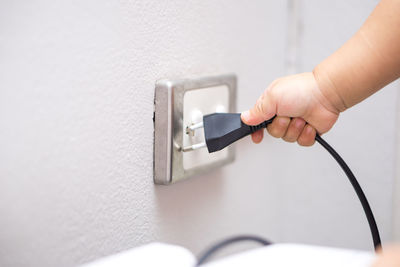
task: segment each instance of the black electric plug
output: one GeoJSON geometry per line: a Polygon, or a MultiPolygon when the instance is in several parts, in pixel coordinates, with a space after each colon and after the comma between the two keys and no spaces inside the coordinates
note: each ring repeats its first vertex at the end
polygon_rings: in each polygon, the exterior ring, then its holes
{"type": "MultiPolygon", "coordinates": [[[[185,148],[183,148],[183,152],[189,151],[207,146],[209,153],[213,153],[222,149],[236,141],[262,128],[264,128],[273,121],[274,117],[255,126],[251,126],[244,124],[241,120],[239,113],[215,113],[204,116],[202,122],[188,126],[186,129],[186,134],[194,134],[194,130],[204,127],[205,143],[196,144],[185,148]]],[[[341,157],[318,133],[314,139],[323,146],[333,157],[336,160],[347,176],[355,191],[361,203],[368,221],[375,249],[381,248],[381,241],[378,229],[372,210],[362,189],[354,175],[346,163],[341,157]]],[[[213,247],[208,251],[201,258],[199,262],[203,261],[216,250],[227,244],[231,243],[231,240],[238,240],[235,238],[223,242],[217,246],[213,247]]]]}
{"type": "Polygon", "coordinates": [[[208,149],[209,153],[215,152],[220,150],[240,139],[262,128],[266,128],[268,124],[272,122],[275,117],[263,122],[260,124],[255,126],[251,126],[243,123],[241,120],[240,113],[212,113],[214,114],[205,115],[203,118],[203,123],[206,145],[208,149]]]}

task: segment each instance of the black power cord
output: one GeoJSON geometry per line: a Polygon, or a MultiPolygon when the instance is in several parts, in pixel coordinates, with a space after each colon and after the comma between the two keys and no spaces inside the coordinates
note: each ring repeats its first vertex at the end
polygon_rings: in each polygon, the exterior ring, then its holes
{"type": "Polygon", "coordinates": [[[343,170],[347,176],[355,191],[360,201],[367,219],[370,229],[372,237],[375,250],[381,246],[381,241],[379,232],[373,213],[366,197],[360,185],[351,170],[343,159],[320,135],[316,135],[315,140],[328,151],[337,162],[343,170]]]}
{"type": "Polygon", "coordinates": [[[217,243],[205,251],[199,258],[197,262],[196,266],[200,266],[202,264],[207,260],[214,254],[219,250],[224,247],[225,247],[234,243],[237,243],[245,241],[252,241],[260,244],[264,246],[269,245],[272,243],[260,237],[248,235],[241,235],[243,236],[238,236],[226,239],[222,241],[217,243]]]}
{"type": "MultiPolygon", "coordinates": [[[[262,128],[266,128],[268,124],[272,122],[275,117],[260,124],[255,126],[250,126],[243,123],[240,117],[240,113],[213,113],[203,117],[203,123],[206,145],[210,153],[221,150],[222,149],[236,141],[262,128]]],[[[321,136],[317,134],[315,140],[328,151],[341,167],[345,173],[353,187],[360,201],[369,224],[375,250],[381,246],[381,241],[378,228],[372,211],[367,199],[360,185],[349,167],[341,157],[321,136]]],[[[265,245],[269,245],[271,243],[262,238],[251,236],[241,236],[227,239],[213,246],[204,253],[198,260],[197,266],[203,263],[218,250],[230,244],[243,241],[252,240],[265,245]]]]}

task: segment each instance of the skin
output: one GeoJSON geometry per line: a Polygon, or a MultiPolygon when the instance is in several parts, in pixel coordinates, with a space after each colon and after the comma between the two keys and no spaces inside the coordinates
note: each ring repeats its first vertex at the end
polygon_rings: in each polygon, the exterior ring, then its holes
{"type": "MultiPolygon", "coordinates": [[[[323,134],[330,130],[337,120],[340,113],[353,106],[370,96],[400,76],[400,0],[382,0],[354,36],[335,52],[315,67],[313,71],[280,78],[272,82],[259,98],[253,108],[240,114],[242,121],[249,125],[256,125],[275,116],[277,116],[267,128],[270,135],[291,142],[296,142],[304,147],[314,145],[316,133],[323,134]]],[[[378,260],[374,267],[400,267],[400,245],[388,247],[378,260]]],[[[252,135],[252,140],[256,143],[262,142],[263,136],[263,131],[259,130],[252,135]]]]}
{"type": "Polygon", "coordinates": [[[372,266],[373,267],[399,267],[400,265],[400,245],[387,245],[389,246],[385,246],[384,251],[380,251],[379,253],[379,257],[378,258],[372,266]]]}

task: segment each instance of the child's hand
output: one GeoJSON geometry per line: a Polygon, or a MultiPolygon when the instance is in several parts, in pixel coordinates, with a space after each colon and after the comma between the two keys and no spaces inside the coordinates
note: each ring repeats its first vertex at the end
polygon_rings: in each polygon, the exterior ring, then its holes
{"type": "MultiPolygon", "coordinates": [[[[297,141],[300,145],[309,146],[314,144],[316,132],[322,134],[330,130],[333,125],[336,121],[339,115],[339,109],[328,99],[323,94],[319,88],[313,73],[304,73],[281,78],[274,81],[270,85],[265,91],[252,109],[241,114],[242,121],[249,125],[256,125],[277,115],[277,116],[267,128],[268,132],[273,136],[278,138],[282,138],[286,141],[291,142],[297,141]]],[[[263,137],[263,132],[261,130],[252,134],[252,138],[255,143],[259,143],[263,137]]]]}
{"type": "Polygon", "coordinates": [[[385,246],[385,248],[384,252],[380,251],[379,256],[375,263],[374,263],[373,267],[396,267],[400,266],[400,245],[387,245],[389,246],[385,246]]]}

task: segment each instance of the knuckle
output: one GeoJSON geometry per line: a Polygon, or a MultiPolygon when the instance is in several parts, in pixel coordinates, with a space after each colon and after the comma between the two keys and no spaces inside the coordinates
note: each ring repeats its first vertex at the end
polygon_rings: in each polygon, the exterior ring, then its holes
{"type": "Polygon", "coordinates": [[[283,140],[287,142],[292,143],[296,141],[296,139],[295,138],[291,136],[285,135],[286,136],[282,137],[283,140]]]}
{"type": "Polygon", "coordinates": [[[285,129],[281,128],[277,128],[276,132],[276,136],[279,138],[282,138],[285,134],[285,129]]]}
{"type": "Polygon", "coordinates": [[[268,133],[272,136],[278,138],[280,138],[281,137],[279,132],[279,128],[272,124],[268,126],[267,129],[268,133]]]}
{"type": "Polygon", "coordinates": [[[300,146],[310,146],[309,142],[303,138],[299,138],[298,141],[297,141],[300,146]]]}
{"type": "Polygon", "coordinates": [[[303,119],[299,118],[296,118],[292,120],[292,124],[294,129],[298,132],[298,135],[302,132],[305,126],[305,121],[303,119]]]}
{"type": "Polygon", "coordinates": [[[298,139],[298,144],[302,146],[312,146],[315,142],[315,131],[313,127],[309,125],[307,125],[304,129],[299,138],[298,139]]]}
{"type": "Polygon", "coordinates": [[[314,142],[312,141],[314,140],[307,140],[304,145],[305,146],[312,146],[314,142]]]}
{"type": "Polygon", "coordinates": [[[286,133],[282,139],[288,142],[292,143],[296,141],[298,136],[296,133],[295,133],[289,128],[286,133]]]}

